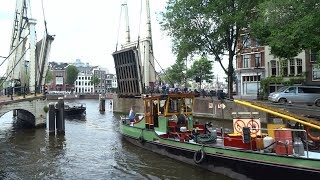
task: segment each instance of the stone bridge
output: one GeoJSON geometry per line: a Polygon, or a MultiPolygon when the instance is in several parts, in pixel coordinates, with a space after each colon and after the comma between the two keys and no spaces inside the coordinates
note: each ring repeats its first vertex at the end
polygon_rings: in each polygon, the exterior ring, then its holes
{"type": "Polygon", "coordinates": [[[10,99],[10,97],[1,96],[0,99],[0,117],[1,117],[6,113],[12,111],[14,115],[17,115],[18,119],[26,122],[32,126],[35,127],[41,127],[45,126],[46,122],[46,119],[47,115],[45,110],[47,105],[47,101],[45,97],[46,96],[40,95],[36,96],[32,95],[28,96],[24,98],[19,96],[20,97],[13,97],[13,100],[10,99]]]}

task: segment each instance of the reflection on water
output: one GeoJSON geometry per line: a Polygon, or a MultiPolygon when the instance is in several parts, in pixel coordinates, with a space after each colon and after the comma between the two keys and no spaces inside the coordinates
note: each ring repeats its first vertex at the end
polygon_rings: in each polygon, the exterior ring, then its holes
{"type": "Polygon", "coordinates": [[[98,100],[86,100],[81,102],[86,103],[87,111],[85,118],[74,117],[66,119],[66,130],[65,135],[59,135],[49,136],[46,129],[22,129],[12,117],[12,111],[6,114],[0,118],[0,179],[180,179],[184,178],[189,179],[228,179],[226,177],[212,173],[190,165],[185,164],[151,152],[135,146],[122,139],[119,133],[118,116],[107,109],[105,113],[100,113],[98,100]]]}

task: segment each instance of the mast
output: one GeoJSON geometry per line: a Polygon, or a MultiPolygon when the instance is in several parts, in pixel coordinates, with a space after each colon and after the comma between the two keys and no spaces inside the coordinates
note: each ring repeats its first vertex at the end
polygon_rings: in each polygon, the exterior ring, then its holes
{"type": "Polygon", "coordinates": [[[17,0],[16,3],[15,18],[14,20],[12,34],[10,48],[10,53],[9,62],[6,73],[8,77],[7,80],[12,81],[19,79],[20,79],[20,72],[23,67],[23,57],[25,49],[24,44],[25,46],[25,38],[26,34],[25,29],[26,29],[27,9],[25,0],[17,0]]]}
{"type": "Polygon", "coordinates": [[[151,84],[152,87],[155,81],[155,72],[154,59],[152,43],[151,21],[150,10],[150,4],[149,0],[146,0],[146,12],[147,20],[146,24],[147,28],[146,40],[144,43],[144,47],[143,51],[144,57],[144,84],[146,88],[147,90],[151,84]]]}
{"type": "Polygon", "coordinates": [[[128,11],[127,0],[124,0],[123,4],[122,5],[124,9],[125,17],[125,21],[126,25],[125,23],[126,33],[126,42],[127,44],[130,43],[130,31],[129,20],[128,11]]]}

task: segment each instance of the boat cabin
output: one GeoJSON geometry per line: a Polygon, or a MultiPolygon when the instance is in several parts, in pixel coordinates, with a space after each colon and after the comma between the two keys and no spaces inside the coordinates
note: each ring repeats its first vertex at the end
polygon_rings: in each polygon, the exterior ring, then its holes
{"type": "Polygon", "coordinates": [[[192,118],[194,98],[195,96],[192,94],[167,94],[169,95],[164,95],[148,97],[144,98],[144,115],[146,128],[150,129],[154,129],[159,132],[166,133],[174,128],[177,128],[177,126],[188,128],[186,129],[192,128],[192,118]]]}

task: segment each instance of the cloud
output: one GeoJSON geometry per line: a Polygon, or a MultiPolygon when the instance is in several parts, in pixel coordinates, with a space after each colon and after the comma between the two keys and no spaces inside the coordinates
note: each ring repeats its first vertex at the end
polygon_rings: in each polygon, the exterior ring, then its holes
{"type": "MultiPolygon", "coordinates": [[[[42,38],[44,30],[44,17],[47,23],[48,33],[55,35],[55,39],[52,45],[50,56],[50,61],[65,62],[73,62],[78,58],[85,62],[89,62],[92,65],[100,65],[108,68],[111,72],[115,72],[114,69],[113,59],[111,54],[115,51],[117,40],[119,44],[124,42],[124,22],[122,19],[119,30],[119,21],[121,8],[121,1],[109,0],[57,0],[51,1],[47,0],[43,0],[44,16],[42,10],[41,0],[30,0],[31,3],[29,13],[33,18],[37,19],[37,37],[39,41],[42,38]],[[119,38],[116,37],[119,31],[119,38]]],[[[160,27],[159,23],[156,19],[156,13],[165,9],[165,1],[150,1],[152,22],[152,27],[153,41],[155,57],[163,68],[167,67],[175,63],[174,55],[171,52],[171,43],[169,38],[165,36],[160,31],[160,27]]],[[[13,19],[15,7],[15,1],[9,0],[0,0],[0,55],[4,56],[8,54],[10,44],[13,19]]],[[[141,11],[141,6],[140,2],[144,2],[144,0],[128,0],[129,15],[131,35],[133,41],[138,39],[138,35],[144,36],[145,26],[145,11],[141,11]],[[142,17],[140,22],[140,13],[142,17]]],[[[155,69],[160,70],[159,65],[155,69]]]]}

